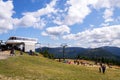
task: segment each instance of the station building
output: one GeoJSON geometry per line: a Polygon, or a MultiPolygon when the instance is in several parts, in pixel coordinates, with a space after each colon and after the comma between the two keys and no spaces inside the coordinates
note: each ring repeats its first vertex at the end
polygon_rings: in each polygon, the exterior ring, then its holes
{"type": "Polygon", "coordinates": [[[11,37],[6,41],[6,45],[7,45],[20,49],[25,52],[29,52],[30,50],[35,51],[35,47],[37,42],[37,39],[33,38],[30,38],[20,37],[13,36],[11,37]]]}

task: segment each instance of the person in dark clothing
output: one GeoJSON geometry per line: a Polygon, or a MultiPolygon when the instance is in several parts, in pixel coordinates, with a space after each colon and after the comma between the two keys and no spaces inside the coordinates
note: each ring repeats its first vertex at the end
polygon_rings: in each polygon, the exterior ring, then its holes
{"type": "Polygon", "coordinates": [[[77,61],[77,65],[79,65],[79,61],[77,61]]]}
{"type": "Polygon", "coordinates": [[[99,67],[99,71],[101,74],[102,70],[102,63],[98,64],[100,65],[99,67]]]}
{"type": "Polygon", "coordinates": [[[13,47],[10,52],[10,56],[11,56],[15,55],[15,51],[13,47]]]}
{"type": "Polygon", "coordinates": [[[23,55],[23,52],[20,48],[20,55],[23,55]]]}
{"type": "Polygon", "coordinates": [[[30,49],[29,55],[33,55],[33,51],[31,50],[30,49]]]}
{"type": "Polygon", "coordinates": [[[102,65],[102,71],[104,74],[106,70],[106,66],[104,65],[102,65]]]}
{"type": "Polygon", "coordinates": [[[99,68],[99,72],[101,73],[101,65],[99,68]]]}
{"type": "Polygon", "coordinates": [[[10,56],[12,56],[12,48],[10,51],[10,56]]]}

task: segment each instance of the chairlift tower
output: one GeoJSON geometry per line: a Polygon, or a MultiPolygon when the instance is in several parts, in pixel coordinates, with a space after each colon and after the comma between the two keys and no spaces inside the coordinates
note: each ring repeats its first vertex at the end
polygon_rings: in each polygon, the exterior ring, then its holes
{"type": "Polygon", "coordinates": [[[60,45],[63,47],[63,59],[65,62],[65,49],[67,45],[68,44],[64,43],[60,45]]]}

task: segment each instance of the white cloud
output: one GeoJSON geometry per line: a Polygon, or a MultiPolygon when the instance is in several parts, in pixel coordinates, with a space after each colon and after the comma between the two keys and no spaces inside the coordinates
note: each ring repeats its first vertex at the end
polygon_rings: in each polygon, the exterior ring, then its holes
{"type": "MultiPolygon", "coordinates": [[[[45,15],[49,16],[50,15],[51,17],[48,17],[48,18],[53,18],[53,16],[54,16],[54,19],[52,19],[53,21],[50,22],[56,24],[60,26],[60,25],[73,25],[77,23],[82,23],[87,16],[88,15],[91,13],[92,10],[91,10],[91,7],[90,6],[92,6],[92,8],[95,8],[95,9],[101,9],[101,8],[105,8],[104,14],[103,14],[103,18],[105,19],[105,24],[107,22],[113,21],[113,18],[112,17],[114,13],[113,13],[114,7],[119,7],[119,5],[118,5],[120,3],[120,1],[117,0],[115,0],[115,2],[112,1],[112,0],[88,0],[86,1],[86,0],[83,1],[82,0],[69,0],[67,1],[66,5],[69,5],[64,8],[67,9],[65,12],[64,10],[58,9],[55,8],[57,5],[56,5],[57,0],[52,0],[49,4],[46,5],[46,7],[42,8],[34,12],[26,12],[26,13],[23,13],[24,16],[23,16],[23,18],[20,19],[20,21],[17,22],[18,24],[17,25],[23,25],[23,26],[32,26],[36,28],[39,28],[42,29],[47,23],[46,23],[47,21],[44,19],[40,18],[45,15]],[[51,13],[55,14],[55,15],[51,15],[51,13]],[[67,13],[65,13],[67,11],[67,13]],[[58,12],[60,12],[59,14],[58,12]],[[55,15],[57,15],[56,17],[55,15]],[[36,27],[37,24],[37,27],[36,27]],[[115,3],[117,3],[115,4],[115,3]],[[116,5],[116,4],[118,4],[116,5]],[[61,11],[63,11],[61,12],[61,11]],[[66,14],[66,15],[65,15],[66,14]]],[[[16,21],[15,21],[16,22],[16,21]]]]}
{"type": "Polygon", "coordinates": [[[43,36],[48,36],[48,34],[44,31],[40,34],[43,36]]]}
{"type": "Polygon", "coordinates": [[[116,0],[112,1],[114,0],[109,0],[111,4],[112,7],[119,7],[120,9],[120,0],[116,0]]]}
{"type": "Polygon", "coordinates": [[[103,18],[106,20],[104,21],[105,23],[114,21],[114,19],[112,18],[114,14],[114,9],[117,8],[115,7],[120,8],[120,0],[97,0],[97,3],[93,5],[94,8],[98,10],[99,9],[105,9],[103,13],[103,18]]]}
{"type": "Polygon", "coordinates": [[[92,6],[96,9],[107,8],[111,8],[111,5],[110,0],[97,0],[95,4],[92,6]]]}
{"type": "Polygon", "coordinates": [[[70,28],[68,26],[64,25],[56,27],[50,27],[46,29],[47,32],[54,35],[64,34],[66,31],[66,33],[70,33],[70,28]]]}
{"type": "Polygon", "coordinates": [[[35,16],[30,15],[26,15],[19,20],[21,21],[19,25],[28,26],[33,26],[35,22],[36,23],[38,21],[37,18],[33,17],[35,16]]]}
{"type": "Polygon", "coordinates": [[[109,8],[107,9],[118,7],[120,7],[120,0],[95,0],[96,2],[97,3],[93,4],[94,8],[98,9],[105,8],[109,8]]]}
{"type": "Polygon", "coordinates": [[[109,26],[111,24],[107,23],[103,23],[99,26],[109,26]]]}
{"type": "Polygon", "coordinates": [[[62,25],[64,23],[61,21],[61,17],[59,16],[57,17],[53,20],[53,24],[54,23],[58,25],[62,25]]]}
{"type": "Polygon", "coordinates": [[[39,17],[45,15],[52,13],[56,13],[57,10],[54,8],[56,4],[56,1],[58,0],[53,0],[48,4],[47,4],[45,8],[42,8],[34,12],[27,12],[22,14],[25,15],[31,15],[35,17],[39,17]]]}
{"type": "Polygon", "coordinates": [[[119,16],[115,19],[114,23],[116,24],[120,24],[120,16],[119,16]]]}
{"type": "Polygon", "coordinates": [[[29,12],[23,13],[23,17],[19,19],[18,18],[14,18],[12,17],[14,12],[13,10],[14,6],[13,7],[13,2],[9,0],[10,1],[5,1],[5,2],[2,0],[0,0],[0,25],[1,23],[0,29],[0,33],[3,33],[8,31],[9,30],[15,29],[13,27],[13,26],[16,27],[16,26],[19,27],[21,26],[26,27],[33,27],[41,29],[46,25],[46,22],[44,18],[41,18],[42,16],[47,15],[53,13],[55,13],[57,10],[54,8],[56,3],[56,0],[52,0],[49,4],[47,4],[45,8],[42,8],[34,12],[29,12]]]}
{"type": "Polygon", "coordinates": [[[12,30],[13,29],[12,16],[14,12],[13,9],[14,8],[12,2],[13,1],[8,1],[4,2],[1,0],[0,1],[0,34],[3,33],[7,32],[8,30],[12,30]]]}
{"type": "Polygon", "coordinates": [[[37,18],[31,15],[26,15],[24,16],[20,19],[14,18],[16,19],[13,19],[15,27],[16,26],[29,27],[35,27],[33,28],[44,29],[42,28],[46,25],[46,21],[42,18],[37,17],[37,18]]]}
{"type": "Polygon", "coordinates": [[[14,7],[13,6],[12,1],[8,1],[4,2],[1,0],[0,1],[0,11],[1,15],[0,13],[0,18],[2,18],[6,19],[11,18],[12,15],[14,11],[13,10],[14,7]]]}
{"type": "Polygon", "coordinates": [[[112,19],[113,13],[113,9],[106,9],[104,12],[103,18],[105,19],[105,22],[109,22],[113,21],[113,17],[112,19]]]}
{"type": "Polygon", "coordinates": [[[42,32],[42,35],[45,36],[49,36],[54,39],[56,39],[61,35],[65,34],[66,33],[70,33],[70,28],[69,27],[65,25],[63,25],[59,26],[51,27],[47,28],[45,32],[42,32]]]}
{"type": "Polygon", "coordinates": [[[49,4],[47,4],[45,8],[42,8],[34,12],[29,12],[23,13],[24,16],[22,18],[18,19],[14,19],[16,27],[17,26],[31,27],[42,29],[44,26],[45,28],[46,23],[45,19],[40,17],[47,15],[48,15],[52,13],[56,13],[57,9],[54,8],[56,3],[56,0],[52,0],[49,4]]]}
{"type": "Polygon", "coordinates": [[[97,10],[101,9],[105,9],[103,16],[103,17],[105,20],[105,22],[109,22],[113,21],[113,18],[112,17],[114,13],[114,9],[115,7],[120,7],[120,6],[119,6],[120,2],[119,0],[115,0],[115,2],[112,0],[68,0],[67,3],[68,7],[68,11],[64,21],[64,24],[69,25],[73,25],[77,23],[81,23],[79,24],[83,23],[84,20],[92,11],[91,7],[92,8],[93,8],[97,10]]]}
{"type": "Polygon", "coordinates": [[[120,46],[120,42],[119,44],[120,40],[120,25],[113,25],[115,26],[111,26],[99,28],[95,28],[92,30],[88,30],[81,32],[80,32],[76,34],[71,34],[63,36],[63,39],[66,39],[75,40],[81,44],[80,46],[86,45],[85,46],[95,47],[109,45],[113,45],[120,46]]]}
{"type": "Polygon", "coordinates": [[[86,16],[89,15],[89,14],[91,11],[89,7],[88,6],[90,3],[90,1],[84,0],[68,0],[67,4],[70,5],[68,9],[68,12],[66,17],[65,18],[65,24],[70,25],[72,25],[78,23],[82,23],[86,16]]]}

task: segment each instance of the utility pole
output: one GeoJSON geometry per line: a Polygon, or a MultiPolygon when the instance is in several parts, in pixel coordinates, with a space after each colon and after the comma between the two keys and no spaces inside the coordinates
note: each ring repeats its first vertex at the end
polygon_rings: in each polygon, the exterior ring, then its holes
{"type": "Polygon", "coordinates": [[[41,43],[40,44],[39,42],[35,44],[39,46],[38,47],[41,53],[42,51],[41,43]]]}
{"type": "Polygon", "coordinates": [[[50,44],[48,42],[48,51],[49,49],[50,44]]]}
{"type": "Polygon", "coordinates": [[[2,40],[0,40],[0,52],[2,48],[2,46],[1,48],[2,40]]]}

